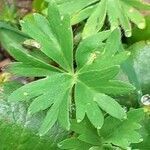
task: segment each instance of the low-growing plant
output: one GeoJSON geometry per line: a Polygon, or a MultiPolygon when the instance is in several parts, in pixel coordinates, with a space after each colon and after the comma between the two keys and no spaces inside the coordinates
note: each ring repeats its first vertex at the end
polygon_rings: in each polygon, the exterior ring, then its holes
{"type": "MultiPolygon", "coordinates": [[[[70,2],[64,0],[60,0],[55,2],[49,2],[46,16],[37,13],[29,14],[20,21],[21,31],[3,22],[0,23],[0,40],[3,46],[16,61],[8,65],[4,70],[15,76],[32,78],[33,80],[13,91],[8,97],[8,103],[16,103],[23,102],[28,105],[27,115],[31,116],[43,112],[44,116],[39,129],[38,135],[31,135],[36,138],[35,143],[43,141],[38,136],[44,136],[57,124],[66,131],[68,137],[58,144],[58,149],[83,150],[104,150],[127,149],[135,143],[139,143],[143,140],[139,130],[141,121],[144,117],[144,113],[143,109],[124,108],[121,104],[118,98],[128,95],[138,93],[141,97],[142,90],[138,82],[133,66],[127,62],[130,55],[130,51],[125,50],[122,41],[122,34],[119,25],[124,29],[126,37],[131,35],[131,24],[129,20],[137,24],[139,28],[145,28],[145,18],[134,8],[143,9],[149,9],[150,6],[140,2],[139,0],[130,1],[118,0],[104,0],[98,1],[94,0],[70,2]],[[79,44],[74,42],[73,30],[71,25],[88,18],[82,33],[82,38],[78,40],[79,44]],[[118,79],[117,76],[120,72],[121,68],[128,75],[130,83],[118,79]],[[112,29],[99,32],[102,28],[106,19],[107,14],[112,29]],[[75,4],[73,8],[72,4],[75,4]]],[[[47,142],[49,147],[52,142],[47,142]]]]}

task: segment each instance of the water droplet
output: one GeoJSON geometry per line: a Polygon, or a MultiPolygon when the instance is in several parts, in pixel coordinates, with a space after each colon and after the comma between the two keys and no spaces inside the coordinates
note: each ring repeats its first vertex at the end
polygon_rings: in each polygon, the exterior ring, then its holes
{"type": "Polygon", "coordinates": [[[148,94],[144,95],[141,97],[141,103],[144,105],[149,106],[150,104],[150,95],[148,94]]]}

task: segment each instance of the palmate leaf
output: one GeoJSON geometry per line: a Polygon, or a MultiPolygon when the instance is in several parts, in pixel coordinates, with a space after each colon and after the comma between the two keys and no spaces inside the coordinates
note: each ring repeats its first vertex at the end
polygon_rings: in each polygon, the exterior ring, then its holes
{"type": "MultiPolygon", "coordinates": [[[[28,66],[28,69],[32,67],[32,73],[31,71],[29,72],[24,71],[24,75],[27,76],[38,76],[36,71],[36,73],[34,73],[35,71],[33,70],[45,70],[45,71],[50,73],[51,74],[60,72],[61,71],[57,68],[47,63],[46,59],[44,61],[41,57],[42,55],[45,59],[46,58],[45,56],[40,50],[39,53],[40,57],[36,57],[38,56],[34,55],[34,51],[30,51],[25,48],[22,46],[23,42],[27,39],[29,39],[29,37],[18,30],[14,28],[10,27],[6,24],[5,23],[1,23],[0,30],[0,41],[2,45],[10,54],[13,57],[18,61],[22,63],[12,63],[12,66],[10,63],[10,66],[15,67],[16,71],[12,73],[19,75],[22,75],[23,73],[21,69],[19,71],[18,66],[19,65],[24,68],[24,67],[28,66]]],[[[51,63],[51,61],[49,58],[49,63],[51,63]]],[[[42,75],[40,76],[45,76],[46,75],[42,75]]],[[[8,65],[8,69],[9,71],[9,67],[8,65]]],[[[12,70],[11,68],[10,71],[12,70]]]]}
{"type": "MultiPolygon", "coordinates": [[[[61,110],[62,100],[64,104],[64,100],[68,97],[64,96],[67,94],[68,95],[70,91],[69,90],[71,87],[71,80],[69,76],[62,74],[58,74],[47,78],[36,81],[33,82],[22,87],[14,92],[13,92],[9,98],[10,101],[18,101],[18,100],[22,101],[26,101],[34,98],[35,99],[31,104],[29,108],[29,113],[33,114],[41,110],[44,110],[50,107],[50,109],[47,113],[40,130],[40,134],[44,134],[54,125],[57,120],[57,119],[59,116],[59,110],[61,110]],[[56,83],[58,82],[59,84],[56,83]]],[[[66,128],[68,129],[70,125],[69,126],[69,121],[68,121],[65,127],[66,128]]],[[[62,121],[61,119],[60,124],[64,124],[63,119],[62,121]]],[[[69,113],[69,111],[66,112],[69,113]]],[[[66,115],[69,117],[67,114],[66,115]]]]}
{"type": "Polygon", "coordinates": [[[143,140],[142,139],[141,135],[139,134],[139,130],[141,127],[140,122],[143,118],[144,117],[144,113],[143,109],[137,109],[133,110],[130,110],[127,114],[127,120],[121,121],[109,116],[106,119],[103,127],[98,131],[86,120],[85,120],[79,124],[75,121],[72,122],[72,124],[71,128],[76,134],[76,136],[70,138],[63,141],[58,144],[59,148],[64,149],[73,150],[77,150],[79,146],[83,145],[87,145],[85,146],[85,150],[90,150],[95,148],[97,150],[108,148],[112,149],[116,149],[118,147],[122,149],[127,149],[131,144],[132,143],[138,143],[143,140]]]}
{"type": "Polygon", "coordinates": [[[11,92],[12,92],[21,86],[21,84],[17,82],[13,81],[14,82],[10,81],[9,82],[5,82],[1,87],[3,89],[3,93],[0,93],[0,132],[1,136],[0,141],[1,145],[0,149],[21,149],[25,150],[26,149],[30,149],[34,148],[35,150],[44,149],[49,149],[54,150],[58,149],[56,144],[57,142],[62,140],[62,139],[66,138],[67,132],[65,131],[56,124],[46,136],[40,137],[38,134],[37,136],[38,130],[44,117],[44,112],[42,112],[38,114],[32,116],[28,115],[27,110],[27,106],[25,103],[19,102],[15,103],[11,103],[7,102],[7,98],[11,92]]]}
{"type": "MultiPolygon", "coordinates": [[[[138,11],[141,10],[150,10],[150,5],[147,3],[142,2],[139,0],[134,0],[130,1],[130,0],[104,0],[98,1],[100,0],[85,0],[79,1],[81,0],[72,0],[68,1],[56,1],[58,5],[59,9],[62,14],[67,14],[71,15],[72,20],[72,24],[74,24],[78,23],[87,18],[88,18],[87,22],[83,31],[83,38],[85,38],[91,35],[96,33],[100,30],[101,30],[104,24],[106,19],[107,14],[110,25],[110,28],[113,30],[121,25],[121,26],[124,30],[127,37],[131,36],[132,33],[131,24],[130,22],[132,22],[138,26],[138,28],[143,29],[145,26],[145,20],[143,15],[138,11]]],[[[49,2],[51,1],[47,0],[45,1],[49,2]]]]}
{"type": "Polygon", "coordinates": [[[121,42],[121,35],[119,29],[114,30],[113,32],[109,31],[105,31],[83,40],[80,44],[75,55],[75,59],[77,66],[73,68],[73,55],[72,32],[70,22],[66,16],[61,16],[55,3],[51,2],[49,6],[48,14],[47,18],[39,14],[30,15],[25,18],[21,24],[22,26],[22,30],[28,35],[26,39],[22,39],[22,35],[14,33],[11,35],[10,30],[6,33],[1,30],[2,37],[5,37],[2,43],[6,48],[18,62],[16,62],[8,67],[8,71],[13,72],[17,75],[41,77],[45,78],[38,78],[37,80],[27,84],[13,92],[8,99],[10,101],[27,101],[30,105],[28,110],[29,114],[34,114],[44,110],[47,113],[39,131],[39,135],[45,135],[53,125],[57,122],[63,127],[68,130],[70,129],[70,117],[74,115],[71,108],[75,105],[77,122],[80,122],[84,119],[86,115],[93,125],[96,128],[100,129],[104,122],[104,112],[120,120],[125,119],[126,115],[125,111],[111,95],[120,95],[132,92],[134,89],[132,85],[113,79],[118,73],[120,64],[129,57],[129,53],[127,52],[118,53],[121,42]],[[35,50],[47,57],[45,61],[34,53],[21,45],[21,42],[27,39],[35,40],[40,47],[35,50]],[[47,62],[47,59],[55,61],[55,66],[47,62]],[[7,44],[7,38],[12,44],[7,44]],[[13,36],[15,38],[9,38],[9,36],[13,36]]]}
{"type": "Polygon", "coordinates": [[[140,134],[142,135],[143,139],[144,140],[139,143],[132,144],[132,146],[134,149],[138,149],[143,150],[149,149],[150,145],[149,141],[150,135],[150,129],[149,122],[150,124],[150,119],[149,112],[148,115],[147,113],[142,121],[142,126],[140,130],[140,134]]]}
{"type": "Polygon", "coordinates": [[[70,20],[68,16],[61,16],[56,8],[56,4],[52,3],[50,3],[49,7],[48,16],[48,20],[43,16],[39,14],[34,14],[30,16],[27,16],[22,22],[21,20],[22,30],[38,42],[41,46],[41,51],[46,55],[51,58],[56,62],[63,68],[70,71],[71,69],[72,71],[72,33],[70,24],[70,20]]]}
{"type": "MultiPolygon", "coordinates": [[[[101,24],[101,26],[99,21],[96,22],[94,21],[96,17],[98,21],[99,20],[104,20],[104,19],[106,16],[106,11],[107,13],[110,24],[112,30],[121,25],[125,32],[126,37],[127,36],[131,36],[131,34],[132,34],[130,21],[134,23],[141,29],[143,29],[145,26],[145,21],[144,16],[141,15],[134,5],[122,0],[111,0],[103,1],[104,0],[100,1],[99,5],[103,5],[101,6],[104,8],[106,7],[106,10],[102,12],[102,11],[97,14],[96,12],[97,12],[99,8],[97,5],[97,8],[93,11],[92,15],[88,19],[83,32],[83,37],[87,37],[88,36],[92,33],[94,34],[95,33],[91,31],[93,30],[93,23],[91,26],[90,23],[95,22],[94,26],[95,26],[95,32],[99,31],[102,27],[104,23],[101,24]],[[103,4],[104,2],[105,4],[103,4]],[[104,5],[106,6],[102,6],[104,5]],[[95,13],[95,17],[94,15],[95,13]]],[[[149,8],[150,10],[150,5],[149,8]]]]}

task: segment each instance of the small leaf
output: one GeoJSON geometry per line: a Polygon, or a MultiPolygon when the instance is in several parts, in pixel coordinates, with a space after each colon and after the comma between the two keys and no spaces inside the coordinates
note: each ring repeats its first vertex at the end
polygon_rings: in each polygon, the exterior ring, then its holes
{"type": "MultiPolygon", "coordinates": [[[[28,109],[29,114],[33,114],[46,109],[52,105],[55,98],[49,96],[51,95],[52,96],[48,91],[47,93],[40,96],[35,99],[30,105],[28,109]]],[[[55,94],[54,95],[55,97],[55,94]]]]}
{"type": "Polygon", "coordinates": [[[97,128],[101,128],[101,127],[103,124],[103,120],[104,120],[101,110],[97,107],[95,102],[93,100],[93,95],[92,91],[90,91],[87,87],[80,83],[77,83],[76,88],[75,96],[76,112],[76,117],[78,122],[81,122],[84,118],[86,113],[87,115],[87,116],[93,125],[97,128]]]}
{"type": "Polygon", "coordinates": [[[17,63],[19,62],[10,64],[6,67],[6,71],[7,71],[14,74],[15,75],[19,76],[32,77],[45,77],[51,75],[56,74],[59,72],[55,72],[55,68],[54,67],[54,71],[48,70],[49,69],[40,68],[25,64],[21,63],[17,63]]]}
{"type": "Polygon", "coordinates": [[[132,22],[136,24],[138,27],[138,28],[143,29],[144,29],[146,25],[144,16],[138,11],[129,5],[127,4],[122,5],[124,6],[125,11],[126,11],[128,16],[132,22]]]}
{"type": "Polygon", "coordinates": [[[102,0],[95,9],[94,11],[87,21],[87,22],[84,28],[83,33],[83,38],[85,38],[92,35],[97,33],[103,26],[105,20],[106,14],[106,5],[107,7],[106,2],[107,4],[106,0],[102,0]]]}
{"type": "Polygon", "coordinates": [[[89,17],[92,12],[93,12],[97,5],[94,5],[90,6],[86,8],[81,10],[73,15],[71,19],[71,24],[74,25],[89,17]]]}
{"type": "Polygon", "coordinates": [[[116,54],[117,51],[118,53],[118,51],[120,47],[119,47],[121,43],[121,34],[119,29],[115,29],[111,34],[108,39],[107,39],[105,48],[105,52],[107,56],[108,57],[116,54]]]}
{"type": "Polygon", "coordinates": [[[87,150],[92,146],[88,144],[86,144],[83,142],[75,138],[69,138],[71,139],[67,139],[59,143],[58,146],[60,149],[66,149],[71,150],[69,149],[80,150],[87,150]]]}
{"type": "Polygon", "coordinates": [[[96,84],[90,87],[101,93],[104,93],[110,95],[108,94],[115,95],[123,95],[131,93],[135,90],[135,87],[130,84],[126,83],[122,81],[115,80],[111,80],[107,82],[103,82],[103,83],[98,85],[98,83],[96,86],[96,84]]]}
{"type": "Polygon", "coordinates": [[[143,118],[144,114],[143,109],[136,109],[138,110],[133,110],[129,111],[127,115],[128,115],[128,119],[123,121],[121,121],[117,120],[111,117],[108,117],[105,121],[104,125],[100,132],[100,133],[104,138],[105,142],[112,143],[115,145],[117,145],[123,148],[127,148],[131,143],[136,143],[140,142],[142,137],[141,136],[137,131],[137,129],[138,131],[141,127],[139,123],[142,118],[143,118]]]}
{"type": "Polygon", "coordinates": [[[86,84],[90,86],[97,84],[100,84],[104,82],[112,79],[118,74],[119,70],[119,66],[114,66],[106,69],[98,70],[94,70],[86,72],[80,74],[79,72],[78,77],[78,79],[86,84]]]}
{"type": "Polygon", "coordinates": [[[91,122],[94,126],[95,128],[100,129],[102,127],[104,120],[103,115],[101,111],[98,106],[94,103],[90,102],[92,103],[88,103],[86,107],[86,112],[87,116],[91,122]]]}
{"type": "Polygon", "coordinates": [[[126,114],[123,108],[112,98],[104,94],[99,93],[95,95],[94,100],[95,101],[96,101],[100,108],[101,108],[106,112],[112,116],[119,119],[124,119],[126,118],[126,114]]]}
{"type": "Polygon", "coordinates": [[[53,105],[49,111],[48,111],[46,116],[39,130],[39,135],[41,136],[47,133],[53,126],[57,120],[59,112],[59,109],[57,105],[59,105],[59,103],[57,103],[53,105]]]}
{"type": "Polygon", "coordinates": [[[92,54],[97,52],[98,54],[100,51],[100,54],[103,50],[104,45],[103,41],[105,41],[109,36],[111,32],[109,31],[102,31],[104,32],[100,32],[94,35],[83,40],[82,40],[77,49],[76,55],[76,59],[78,68],[79,69],[85,65],[86,63],[87,65],[87,63],[92,55],[92,54]]]}
{"type": "Polygon", "coordinates": [[[70,104],[71,102],[70,91],[67,91],[64,96],[63,99],[62,103],[59,105],[61,105],[61,109],[59,111],[59,115],[58,120],[60,124],[64,129],[69,130],[70,128],[70,104]]]}

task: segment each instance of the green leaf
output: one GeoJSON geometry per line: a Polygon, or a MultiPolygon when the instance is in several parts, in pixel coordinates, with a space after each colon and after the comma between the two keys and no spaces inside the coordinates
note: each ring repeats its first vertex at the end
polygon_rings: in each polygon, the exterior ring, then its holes
{"type": "Polygon", "coordinates": [[[84,118],[86,113],[88,117],[92,123],[96,128],[101,128],[102,124],[103,126],[103,122],[104,120],[103,115],[99,108],[97,107],[95,102],[93,100],[93,95],[92,91],[90,91],[87,87],[80,83],[79,82],[76,86],[75,95],[76,113],[76,117],[78,122],[81,122],[84,118]]]}
{"type": "Polygon", "coordinates": [[[130,45],[136,42],[149,40],[150,38],[149,34],[150,36],[150,16],[145,16],[146,24],[146,25],[145,29],[141,30],[135,26],[134,28],[133,26],[133,32],[132,37],[131,37],[127,39],[127,43],[130,45]]]}
{"type": "Polygon", "coordinates": [[[118,18],[120,22],[120,24],[124,30],[125,31],[125,35],[128,37],[130,37],[132,35],[132,31],[130,22],[125,10],[124,9],[122,4],[121,6],[121,1],[119,0],[115,0],[114,3],[115,3],[117,8],[116,9],[118,12],[118,18]]]}
{"type": "Polygon", "coordinates": [[[131,0],[121,0],[124,1],[126,3],[131,5],[132,6],[133,6],[138,9],[143,10],[150,10],[150,4],[148,3],[146,3],[146,1],[135,0],[129,1],[131,0]]]}
{"type": "MultiPolygon", "coordinates": [[[[45,150],[49,148],[53,150],[57,150],[58,149],[56,144],[62,140],[66,137],[66,132],[63,130],[57,125],[47,134],[47,136],[40,137],[37,133],[39,127],[43,119],[44,115],[45,114],[41,113],[37,115],[31,116],[27,115],[27,107],[25,104],[21,103],[8,103],[5,99],[1,99],[0,102],[0,132],[1,136],[0,138],[1,148],[4,149],[24,149],[22,150],[28,149],[32,149],[33,147],[37,150],[42,148],[45,150]]],[[[8,95],[6,87],[12,91],[19,86],[12,82],[10,87],[10,83],[6,85],[5,84],[4,93],[8,95]]]]}
{"type": "Polygon", "coordinates": [[[104,45],[103,41],[104,41],[109,37],[110,33],[110,31],[104,31],[99,33],[98,33],[81,41],[81,43],[79,45],[76,53],[76,57],[77,65],[79,69],[85,65],[89,61],[91,56],[94,52],[97,53],[95,52],[99,53],[100,51],[100,54],[103,50],[104,45]]]}
{"type": "Polygon", "coordinates": [[[127,12],[127,16],[129,17],[131,21],[137,25],[139,29],[144,29],[146,25],[144,16],[138,11],[137,10],[133,8],[129,5],[125,3],[124,6],[125,11],[127,12]]]}
{"type": "Polygon", "coordinates": [[[58,72],[59,69],[57,69],[54,67],[48,64],[42,60],[38,59],[40,58],[33,57],[31,53],[26,49],[22,46],[22,44],[28,37],[21,33],[17,29],[10,27],[12,28],[8,28],[7,25],[5,29],[4,27],[0,29],[0,40],[2,45],[10,54],[13,57],[18,61],[25,63],[23,64],[31,65],[35,67],[47,69],[52,72],[58,72]]]}
{"type": "Polygon", "coordinates": [[[150,136],[150,128],[149,124],[150,122],[150,118],[148,114],[146,114],[142,121],[142,126],[140,130],[140,134],[142,135],[143,141],[139,142],[141,143],[136,143],[132,144],[132,146],[134,149],[138,149],[137,148],[141,150],[144,150],[149,148],[150,146],[149,140],[150,136]]]}
{"type": "Polygon", "coordinates": [[[56,122],[58,117],[59,111],[59,102],[58,102],[54,104],[53,104],[50,109],[47,113],[45,118],[39,130],[39,135],[41,136],[45,134],[50,130],[48,129],[51,129],[56,122]]]}
{"type": "Polygon", "coordinates": [[[106,8],[107,4],[106,6],[107,1],[106,0],[102,0],[101,3],[99,3],[97,7],[96,7],[94,11],[87,21],[87,22],[84,28],[83,33],[83,38],[85,38],[94,34],[98,32],[103,26],[105,20],[106,14],[106,8]]]}
{"type": "Polygon", "coordinates": [[[87,7],[88,6],[89,6],[94,3],[98,1],[99,0],[81,0],[83,1],[77,0],[72,0],[64,2],[63,3],[59,5],[59,9],[62,14],[68,14],[68,12],[70,16],[71,14],[71,16],[75,14],[81,10],[87,7]]]}
{"type": "Polygon", "coordinates": [[[90,147],[90,145],[86,144],[83,142],[75,138],[69,138],[71,139],[67,139],[59,143],[58,146],[60,149],[64,149],[79,150],[88,150],[90,147]]]}
{"type": "Polygon", "coordinates": [[[98,70],[94,70],[86,72],[80,74],[79,72],[78,77],[78,79],[86,84],[90,86],[96,85],[98,83],[102,83],[104,82],[112,79],[118,74],[119,70],[119,66],[114,66],[106,69],[98,70]]]}
{"type": "Polygon", "coordinates": [[[123,95],[131,93],[135,90],[134,86],[133,86],[130,84],[126,83],[122,81],[115,80],[111,80],[107,82],[101,82],[103,83],[98,85],[94,84],[93,86],[90,86],[95,90],[99,92],[108,94],[109,95],[115,95],[115,96],[119,95],[123,95]]]}
{"type": "Polygon", "coordinates": [[[120,47],[121,41],[121,34],[119,30],[120,29],[114,29],[116,30],[112,31],[111,35],[109,36],[106,42],[105,51],[105,52],[107,56],[107,57],[112,56],[116,54],[116,52],[118,52],[120,47]]]}
{"type": "MultiPolygon", "coordinates": [[[[56,93],[55,92],[51,93],[53,92],[50,93],[48,92],[36,98],[35,99],[30,105],[28,109],[28,112],[31,114],[33,114],[46,109],[52,105],[56,96],[56,93]],[[49,95],[53,96],[54,97],[49,97],[49,95]]],[[[60,98],[58,94],[57,97],[59,97],[60,98]]],[[[62,96],[61,93],[60,95],[62,96]]]]}
{"type": "Polygon", "coordinates": [[[71,24],[74,25],[81,22],[83,20],[84,20],[90,16],[90,15],[95,9],[97,5],[92,5],[86,8],[81,10],[73,15],[71,19],[71,24]]]}
{"type": "MultiPolygon", "coordinates": [[[[22,34],[15,31],[15,34],[11,35],[12,31],[7,29],[10,33],[5,36],[4,42],[7,46],[7,41],[14,42],[7,47],[10,52],[19,62],[16,62],[8,67],[8,70],[14,74],[32,77],[41,77],[36,79],[34,81],[25,85],[10,94],[8,100],[14,102],[23,101],[29,104],[28,113],[33,115],[36,113],[44,112],[45,113],[43,122],[39,130],[39,135],[44,135],[58,122],[60,126],[68,130],[70,129],[70,120],[76,115],[77,122],[81,122],[86,116],[95,128],[99,129],[103,126],[105,114],[106,113],[120,120],[124,119],[127,116],[122,108],[110,95],[114,95],[116,96],[133,92],[134,88],[132,85],[117,80],[113,80],[119,71],[119,65],[130,56],[128,51],[119,53],[119,49],[121,45],[121,34],[118,28],[111,33],[110,31],[103,31],[85,39],[80,43],[77,49],[73,53],[72,32],[70,24],[70,20],[67,15],[63,16],[59,11],[56,4],[54,2],[50,2],[48,9],[48,15],[47,17],[37,14],[30,15],[25,17],[22,24],[22,30],[31,37],[22,37],[22,34]],[[75,60],[73,60],[73,54],[75,54],[75,60]],[[16,36],[13,41],[13,35],[17,35],[16,36]]],[[[89,144],[91,144],[90,139],[98,137],[89,133],[86,140],[85,137],[87,135],[79,136],[80,140],[85,141],[89,144]]],[[[95,143],[101,141],[96,138],[95,143]]],[[[93,4],[93,0],[88,3],[93,4]]],[[[84,5],[85,1],[83,1],[84,5]]]]}
{"type": "Polygon", "coordinates": [[[137,132],[141,127],[139,123],[142,118],[143,118],[144,114],[143,109],[138,109],[136,110],[132,110],[128,112],[128,119],[123,121],[118,121],[115,119],[111,117],[108,117],[105,121],[104,125],[101,130],[100,133],[104,138],[105,142],[111,143],[115,145],[117,145],[123,148],[127,148],[131,143],[137,143],[141,142],[141,135],[137,132]]]}
{"type": "Polygon", "coordinates": [[[76,108],[76,117],[78,122],[81,122],[86,114],[87,114],[87,116],[93,125],[97,128],[101,128],[101,127],[103,123],[103,116],[100,111],[100,109],[96,106],[98,105],[104,110],[111,115],[119,119],[122,119],[126,117],[126,115],[124,111],[118,103],[112,98],[104,94],[96,92],[91,88],[83,84],[79,83],[77,83],[76,88],[75,96],[76,108]],[[119,108],[115,110],[114,108],[119,108]],[[106,104],[108,105],[105,105],[106,104]]]}
{"type": "Polygon", "coordinates": [[[88,120],[84,120],[80,123],[78,123],[74,120],[72,120],[71,125],[72,132],[73,130],[77,135],[73,138],[69,138],[63,141],[58,144],[59,148],[64,149],[74,149],[76,150],[81,148],[82,149],[84,148],[85,150],[89,150],[89,149],[93,144],[93,143],[97,145],[101,145],[102,143],[100,142],[102,142],[98,135],[99,134],[94,134],[97,132],[95,128],[92,126],[88,120]],[[80,134],[78,137],[78,133],[80,134]]]}
{"type": "Polygon", "coordinates": [[[106,53],[93,53],[89,59],[91,61],[87,61],[90,63],[87,63],[84,67],[79,70],[81,72],[85,72],[95,70],[97,70],[97,66],[99,70],[104,69],[118,65],[121,65],[126,59],[127,61],[127,57],[128,59],[130,55],[130,52],[126,51],[118,53],[117,53],[113,56],[109,57],[111,56],[108,57],[106,53]]]}
{"type": "Polygon", "coordinates": [[[45,77],[50,75],[57,74],[57,72],[53,72],[47,69],[35,67],[31,65],[29,65],[22,63],[18,62],[16,63],[12,63],[7,66],[6,71],[7,71],[15,75],[19,76],[32,77],[32,76],[35,77],[45,77]]]}
{"type": "Polygon", "coordinates": [[[60,124],[64,129],[69,130],[70,128],[70,109],[71,97],[70,93],[71,94],[69,90],[64,96],[64,98],[63,96],[64,101],[62,101],[61,105],[61,109],[59,111],[59,116],[58,120],[60,124]]]}
{"type": "Polygon", "coordinates": [[[69,14],[71,17],[73,21],[72,22],[73,25],[88,18],[83,31],[83,36],[84,38],[88,36],[92,35],[96,33],[101,29],[104,24],[106,20],[106,16],[108,16],[109,24],[110,22],[110,27],[112,31],[120,26],[122,27],[125,32],[126,37],[130,37],[132,34],[131,24],[130,21],[136,24],[140,29],[145,27],[145,21],[142,15],[139,11],[140,10],[150,10],[150,6],[149,4],[139,0],[111,0],[100,1],[96,0],[81,0],[83,1],[78,0],[74,1],[75,0],[71,0],[69,1],[64,1],[58,2],[58,7],[61,13],[64,14],[69,14]],[[133,13],[132,9],[133,10],[135,11],[133,13]],[[129,9],[127,9],[127,5],[129,9]]]}
{"type": "Polygon", "coordinates": [[[68,15],[62,16],[60,14],[57,8],[57,5],[55,3],[51,3],[49,4],[48,15],[48,20],[50,24],[50,28],[51,28],[60,46],[64,57],[66,62],[67,62],[70,68],[71,69],[72,69],[73,55],[72,56],[73,46],[73,39],[72,30],[70,22],[70,17],[68,15]]]}
{"type": "Polygon", "coordinates": [[[44,112],[34,115],[28,115],[27,110],[27,105],[24,103],[19,102],[15,103],[11,103],[7,101],[9,94],[21,86],[22,84],[19,83],[14,81],[8,81],[10,82],[6,82],[2,85],[3,91],[3,93],[0,93],[0,132],[1,136],[0,138],[1,148],[4,149],[24,149],[22,150],[28,149],[32,149],[33,147],[37,150],[43,148],[44,150],[49,148],[53,150],[57,150],[57,142],[59,142],[65,138],[66,138],[67,132],[62,129],[61,127],[56,124],[55,125],[47,134],[46,136],[41,137],[37,134],[40,126],[44,117],[44,112]]]}
{"type": "Polygon", "coordinates": [[[98,107],[97,107],[95,102],[93,100],[93,95],[92,91],[90,91],[87,87],[80,83],[79,82],[76,86],[75,96],[76,112],[76,117],[78,122],[81,122],[84,118],[86,113],[88,117],[93,125],[97,128],[101,128],[103,124],[104,118],[102,113],[98,107]]]}
{"type": "Polygon", "coordinates": [[[87,116],[93,125],[98,129],[100,129],[103,124],[104,118],[103,120],[103,115],[101,111],[98,106],[94,103],[90,102],[92,103],[87,103],[86,110],[86,112],[87,116]]]}
{"type": "Polygon", "coordinates": [[[149,87],[150,89],[150,72],[148,68],[149,68],[150,58],[149,60],[150,56],[149,50],[150,52],[150,46],[149,41],[140,41],[142,42],[138,42],[130,46],[128,49],[129,50],[132,52],[128,62],[129,62],[130,65],[132,65],[134,70],[135,70],[135,74],[137,77],[139,84],[140,87],[141,85],[141,91],[142,89],[143,93],[149,93],[150,95],[149,87]]]}
{"type": "MultiPolygon", "coordinates": [[[[106,149],[108,148],[113,149],[117,149],[118,147],[121,149],[127,149],[131,144],[132,143],[138,143],[140,142],[142,137],[141,136],[139,133],[139,129],[141,128],[140,122],[144,116],[144,112],[143,109],[136,109],[134,110],[130,110],[127,114],[127,119],[122,121],[120,120],[118,120],[110,116],[105,119],[105,122],[103,126],[99,131],[95,130],[88,120],[84,120],[84,121],[80,123],[72,122],[72,126],[71,129],[76,133],[74,139],[74,141],[78,140],[78,144],[76,141],[76,146],[69,138],[61,142],[60,143],[61,147],[59,148],[64,149],[77,149],[77,145],[79,145],[80,141],[85,143],[84,144],[84,145],[88,145],[91,144],[90,149],[95,148],[102,149],[106,149]]],[[[88,150],[89,148],[88,149],[85,150],[88,150]]]]}
{"type": "Polygon", "coordinates": [[[30,36],[36,40],[41,46],[41,51],[47,55],[49,57],[55,61],[65,69],[70,70],[68,71],[72,70],[72,30],[70,25],[69,18],[68,16],[61,16],[58,11],[56,6],[54,3],[50,3],[48,12],[48,20],[43,16],[39,14],[35,14],[27,16],[22,22],[21,20],[22,30],[25,32],[30,36]],[[38,32],[38,36],[37,34],[38,32]]]}
{"type": "Polygon", "coordinates": [[[119,119],[122,118],[126,119],[124,118],[126,118],[126,114],[124,110],[120,106],[114,99],[104,94],[99,93],[94,97],[94,101],[97,102],[97,103],[99,106],[101,108],[106,112],[112,116],[119,119]]]}
{"type": "Polygon", "coordinates": [[[119,24],[118,15],[118,9],[117,11],[116,6],[114,0],[108,0],[107,7],[108,21],[109,19],[110,25],[112,27],[110,27],[112,31],[117,28],[119,24]]]}
{"type": "MultiPolygon", "coordinates": [[[[62,74],[58,74],[47,78],[36,81],[35,81],[20,88],[14,92],[10,95],[8,100],[11,101],[22,101],[33,100],[29,108],[29,113],[35,113],[42,110],[49,108],[49,109],[41,127],[39,132],[42,135],[48,132],[49,129],[54,125],[57,120],[59,116],[59,110],[63,109],[67,109],[68,106],[64,106],[61,104],[67,101],[68,104],[68,100],[67,99],[66,101],[64,96],[67,91],[71,88],[71,79],[68,75],[62,74]],[[55,84],[58,82],[59,82],[59,84],[55,84]]],[[[67,126],[64,126],[69,129],[69,119],[67,123],[67,126]]],[[[61,125],[65,123],[61,121],[61,125]]],[[[69,113],[68,110],[67,113],[69,113]]]]}
{"type": "Polygon", "coordinates": [[[51,87],[52,89],[50,90],[54,89],[57,92],[62,89],[64,85],[67,89],[67,87],[69,88],[71,81],[71,77],[67,75],[63,74],[59,74],[59,72],[57,75],[53,75],[53,76],[38,80],[30,83],[20,88],[16,91],[11,94],[9,98],[10,101],[26,101],[41,95],[42,94],[46,93],[48,92],[51,87]],[[54,83],[56,83],[58,82],[61,84],[59,85],[54,83]]]}

